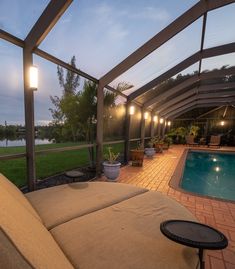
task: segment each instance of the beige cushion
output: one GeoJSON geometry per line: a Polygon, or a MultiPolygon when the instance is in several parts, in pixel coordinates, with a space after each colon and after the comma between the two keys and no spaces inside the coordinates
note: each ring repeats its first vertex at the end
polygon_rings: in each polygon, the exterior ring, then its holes
{"type": "Polygon", "coordinates": [[[2,235],[3,241],[10,240],[6,243],[3,242],[1,248],[4,248],[4,252],[6,253],[7,257],[0,255],[1,260],[0,264],[4,264],[4,269],[16,268],[23,264],[28,264],[24,267],[20,267],[23,268],[50,269],[54,268],[59,269],[71,269],[73,267],[67,259],[64,254],[56,243],[51,235],[39,220],[29,213],[29,211],[4,189],[0,187],[0,226],[5,236],[2,235]],[[9,260],[9,256],[17,260],[12,260],[15,266],[11,266],[9,260]]]}
{"type": "Polygon", "coordinates": [[[16,248],[11,241],[4,232],[0,229],[0,268],[6,269],[10,268],[15,269],[32,269],[32,266],[30,265],[16,248]]]}
{"type": "Polygon", "coordinates": [[[0,174],[0,188],[3,188],[19,202],[23,206],[33,215],[40,220],[41,220],[40,217],[34,209],[29,202],[22,193],[12,182],[7,179],[4,175],[0,174]]]}
{"type": "Polygon", "coordinates": [[[198,261],[197,250],[180,245],[166,238],[160,231],[159,226],[162,221],[173,218],[191,220],[195,220],[191,213],[177,202],[159,193],[153,192],[148,192],[136,196],[127,200],[104,209],[67,222],[52,229],[51,232],[55,239],[63,250],[75,268],[86,269],[121,269],[141,269],[145,268],[150,269],[154,269],[158,268],[165,269],[179,268],[184,269],[188,269],[195,268],[198,261]]]}
{"type": "Polygon", "coordinates": [[[62,185],[26,194],[26,196],[37,211],[46,227],[50,229],[60,224],[75,218],[109,206],[139,194],[148,191],[144,189],[135,187],[125,184],[98,182],[92,182],[90,183],[77,183],[62,185]]]}

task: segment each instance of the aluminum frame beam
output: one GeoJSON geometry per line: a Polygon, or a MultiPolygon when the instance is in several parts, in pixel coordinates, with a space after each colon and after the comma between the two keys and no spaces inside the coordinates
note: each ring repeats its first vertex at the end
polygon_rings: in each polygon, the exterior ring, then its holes
{"type": "Polygon", "coordinates": [[[220,99],[222,100],[232,98],[230,97],[235,97],[235,93],[234,93],[229,96],[221,96],[219,92],[218,95],[218,96],[214,93],[204,93],[200,94],[196,94],[193,96],[183,100],[179,102],[174,105],[169,107],[160,113],[160,115],[164,117],[173,111],[179,109],[177,108],[182,107],[194,101],[199,100],[212,101],[215,99],[219,100],[220,99]]]}
{"type": "Polygon", "coordinates": [[[195,119],[199,119],[207,115],[220,109],[225,106],[221,106],[216,108],[215,108],[207,112],[202,114],[195,119]]]}
{"type": "Polygon", "coordinates": [[[159,106],[153,109],[155,112],[160,113],[164,110],[173,105],[184,99],[188,98],[190,96],[199,93],[197,94],[202,94],[206,92],[210,92],[214,95],[221,95],[221,96],[226,94],[229,95],[235,95],[235,91],[233,93],[232,90],[235,90],[235,86],[235,82],[230,82],[232,83],[216,84],[205,85],[201,86],[192,88],[188,90],[182,94],[163,103],[159,106]]]}
{"type": "MultiPolygon", "coordinates": [[[[99,80],[96,78],[81,70],[76,68],[71,65],[48,53],[38,48],[35,48],[33,53],[39,56],[40,57],[60,66],[77,74],[81,76],[98,84],[99,80]]],[[[26,47],[25,46],[25,42],[21,39],[14,36],[7,32],[0,29],[0,38],[5,40],[13,44],[22,48],[26,47]]],[[[128,96],[121,92],[108,85],[107,84],[105,88],[122,96],[125,98],[128,98],[128,96]]],[[[132,101],[135,103],[140,106],[142,106],[143,105],[136,101],[132,101]]]]}
{"type": "MultiPolygon", "coordinates": [[[[202,52],[204,47],[205,34],[206,30],[207,17],[207,13],[208,12],[204,13],[203,17],[202,32],[201,37],[201,41],[200,52],[202,52]]],[[[199,76],[201,72],[202,58],[199,62],[199,68],[198,70],[199,76]]]]}
{"type": "MultiPolygon", "coordinates": [[[[235,104],[235,102],[233,102],[229,104],[217,103],[201,104],[195,104],[190,107],[186,108],[187,109],[182,110],[176,114],[173,115],[175,116],[171,116],[170,119],[173,120],[179,116],[193,109],[198,108],[208,107],[212,107],[219,106],[215,109],[220,108],[226,105],[230,105],[231,107],[231,104],[235,104]]],[[[197,119],[196,117],[195,119],[197,119]]]]}
{"type": "Polygon", "coordinates": [[[196,75],[193,76],[179,84],[165,91],[164,93],[156,95],[154,98],[152,98],[144,103],[144,108],[146,108],[154,104],[156,104],[160,102],[164,99],[168,98],[172,95],[179,91],[183,90],[183,89],[188,87],[198,82],[204,81],[204,80],[216,78],[220,77],[224,77],[230,75],[235,75],[235,67],[232,68],[219,70],[212,71],[205,73],[201,73],[200,76],[196,75]]]}
{"type": "Polygon", "coordinates": [[[151,81],[135,91],[129,95],[129,97],[130,101],[135,100],[134,99],[155,87],[162,82],[170,78],[199,61],[202,59],[223,55],[235,52],[235,42],[231,43],[206,49],[201,52],[200,51],[187,58],[175,66],[151,81]]]}
{"type": "Polygon", "coordinates": [[[59,19],[69,6],[72,2],[74,0],[51,0],[37,21],[34,25],[29,33],[25,39],[25,43],[29,51],[30,50],[31,51],[40,45],[40,44],[59,19]]]}
{"type": "MultiPolygon", "coordinates": [[[[216,92],[206,93],[200,92],[200,89],[197,93],[197,89],[195,89],[195,91],[189,96],[196,97],[196,99],[207,99],[205,98],[211,99],[220,97],[223,98],[229,97],[231,96],[235,96],[235,91],[229,90],[231,91],[224,91],[216,92]]],[[[157,111],[159,114],[164,115],[167,110],[171,109],[172,105],[177,105],[180,101],[185,100],[187,100],[188,96],[184,95],[186,96],[182,96],[182,99],[178,99],[175,103],[175,104],[173,103],[166,106],[168,107],[165,107],[157,111]]],[[[235,88],[233,89],[235,90],[235,88]]]]}
{"type": "Polygon", "coordinates": [[[180,107],[174,111],[164,116],[170,119],[174,119],[173,118],[178,116],[186,112],[191,110],[192,109],[191,107],[195,105],[196,106],[200,105],[200,107],[220,106],[223,105],[230,105],[235,103],[235,98],[223,98],[221,101],[221,98],[216,99],[215,97],[215,99],[210,101],[202,99],[201,100],[197,100],[187,104],[187,105],[180,107]],[[191,108],[188,110],[186,109],[191,108]]]}
{"type": "Polygon", "coordinates": [[[179,116],[183,114],[196,108],[210,107],[221,106],[221,104],[219,103],[211,103],[206,105],[204,104],[199,105],[195,103],[193,104],[191,104],[193,105],[188,107],[184,109],[183,109],[177,113],[175,113],[172,117],[171,115],[170,119],[173,120],[179,116]]]}
{"type": "Polygon", "coordinates": [[[146,108],[152,105],[160,102],[165,99],[169,98],[170,96],[183,89],[188,87],[200,81],[198,75],[196,75],[192,77],[175,86],[174,87],[169,89],[162,93],[157,95],[153,98],[152,98],[144,103],[143,107],[146,108]]]}
{"type": "Polygon", "coordinates": [[[13,44],[22,48],[24,48],[25,44],[25,42],[19,38],[1,29],[0,30],[0,38],[5,40],[13,44]]]}
{"type": "Polygon", "coordinates": [[[180,32],[199,18],[205,13],[209,11],[235,2],[235,0],[201,0],[170,24],[148,41],[111,70],[100,78],[101,82],[105,85],[109,84],[109,83],[136,64],[155,50],[165,43],[170,39],[180,32]]]}

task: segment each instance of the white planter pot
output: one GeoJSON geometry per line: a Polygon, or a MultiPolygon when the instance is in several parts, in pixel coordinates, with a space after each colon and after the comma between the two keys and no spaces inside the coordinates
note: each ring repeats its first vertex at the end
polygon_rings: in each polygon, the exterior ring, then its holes
{"type": "Polygon", "coordinates": [[[104,162],[103,163],[104,171],[104,175],[110,180],[115,181],[118,177],[120,173],[120,168],[121,164],[120,162],[116,162],[112,164],[106,161],[104,162]]]}
{"type": "Polygon", "coordinates": [[[145,148],[145,153],[147,157],[151,157],[152,158],[153,157],[155,153],[155,149],[153,148],[145,148]]]}

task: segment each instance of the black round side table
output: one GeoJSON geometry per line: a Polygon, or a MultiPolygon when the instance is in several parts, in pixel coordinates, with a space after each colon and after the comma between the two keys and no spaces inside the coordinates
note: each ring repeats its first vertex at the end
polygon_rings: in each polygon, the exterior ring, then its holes
{"type": "Polygon", "coordinates": [[[173,241],[187,246],[200,249],[199,250],[200,269],[204,269],[203,252],[204,249],[217,250],[226,248],[228,244],[228,241],[224,234],[217,230],[209,226],[199,223],[190,221],[180,220],[168,220],[160,223],[160,229],[163,234],[168,238],[173,241]]]}

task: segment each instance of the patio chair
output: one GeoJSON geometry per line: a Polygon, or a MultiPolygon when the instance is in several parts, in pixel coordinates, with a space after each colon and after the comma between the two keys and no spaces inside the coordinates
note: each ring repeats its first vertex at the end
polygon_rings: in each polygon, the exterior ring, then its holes
{"type": "Polygon", "coordinates": [[[186,145],[191,146],[198,146],[198,143],[194,142],[194,136],[193,135],[189,135],[187,136],[186,137],[186,145]]]}
{"type": "Polygon", "coordinates": [[[209,147],[212,146],[220,147],[221,136],[217,136],[213,135],[210,137],[210,142],[208,144],[209,147]]]}

